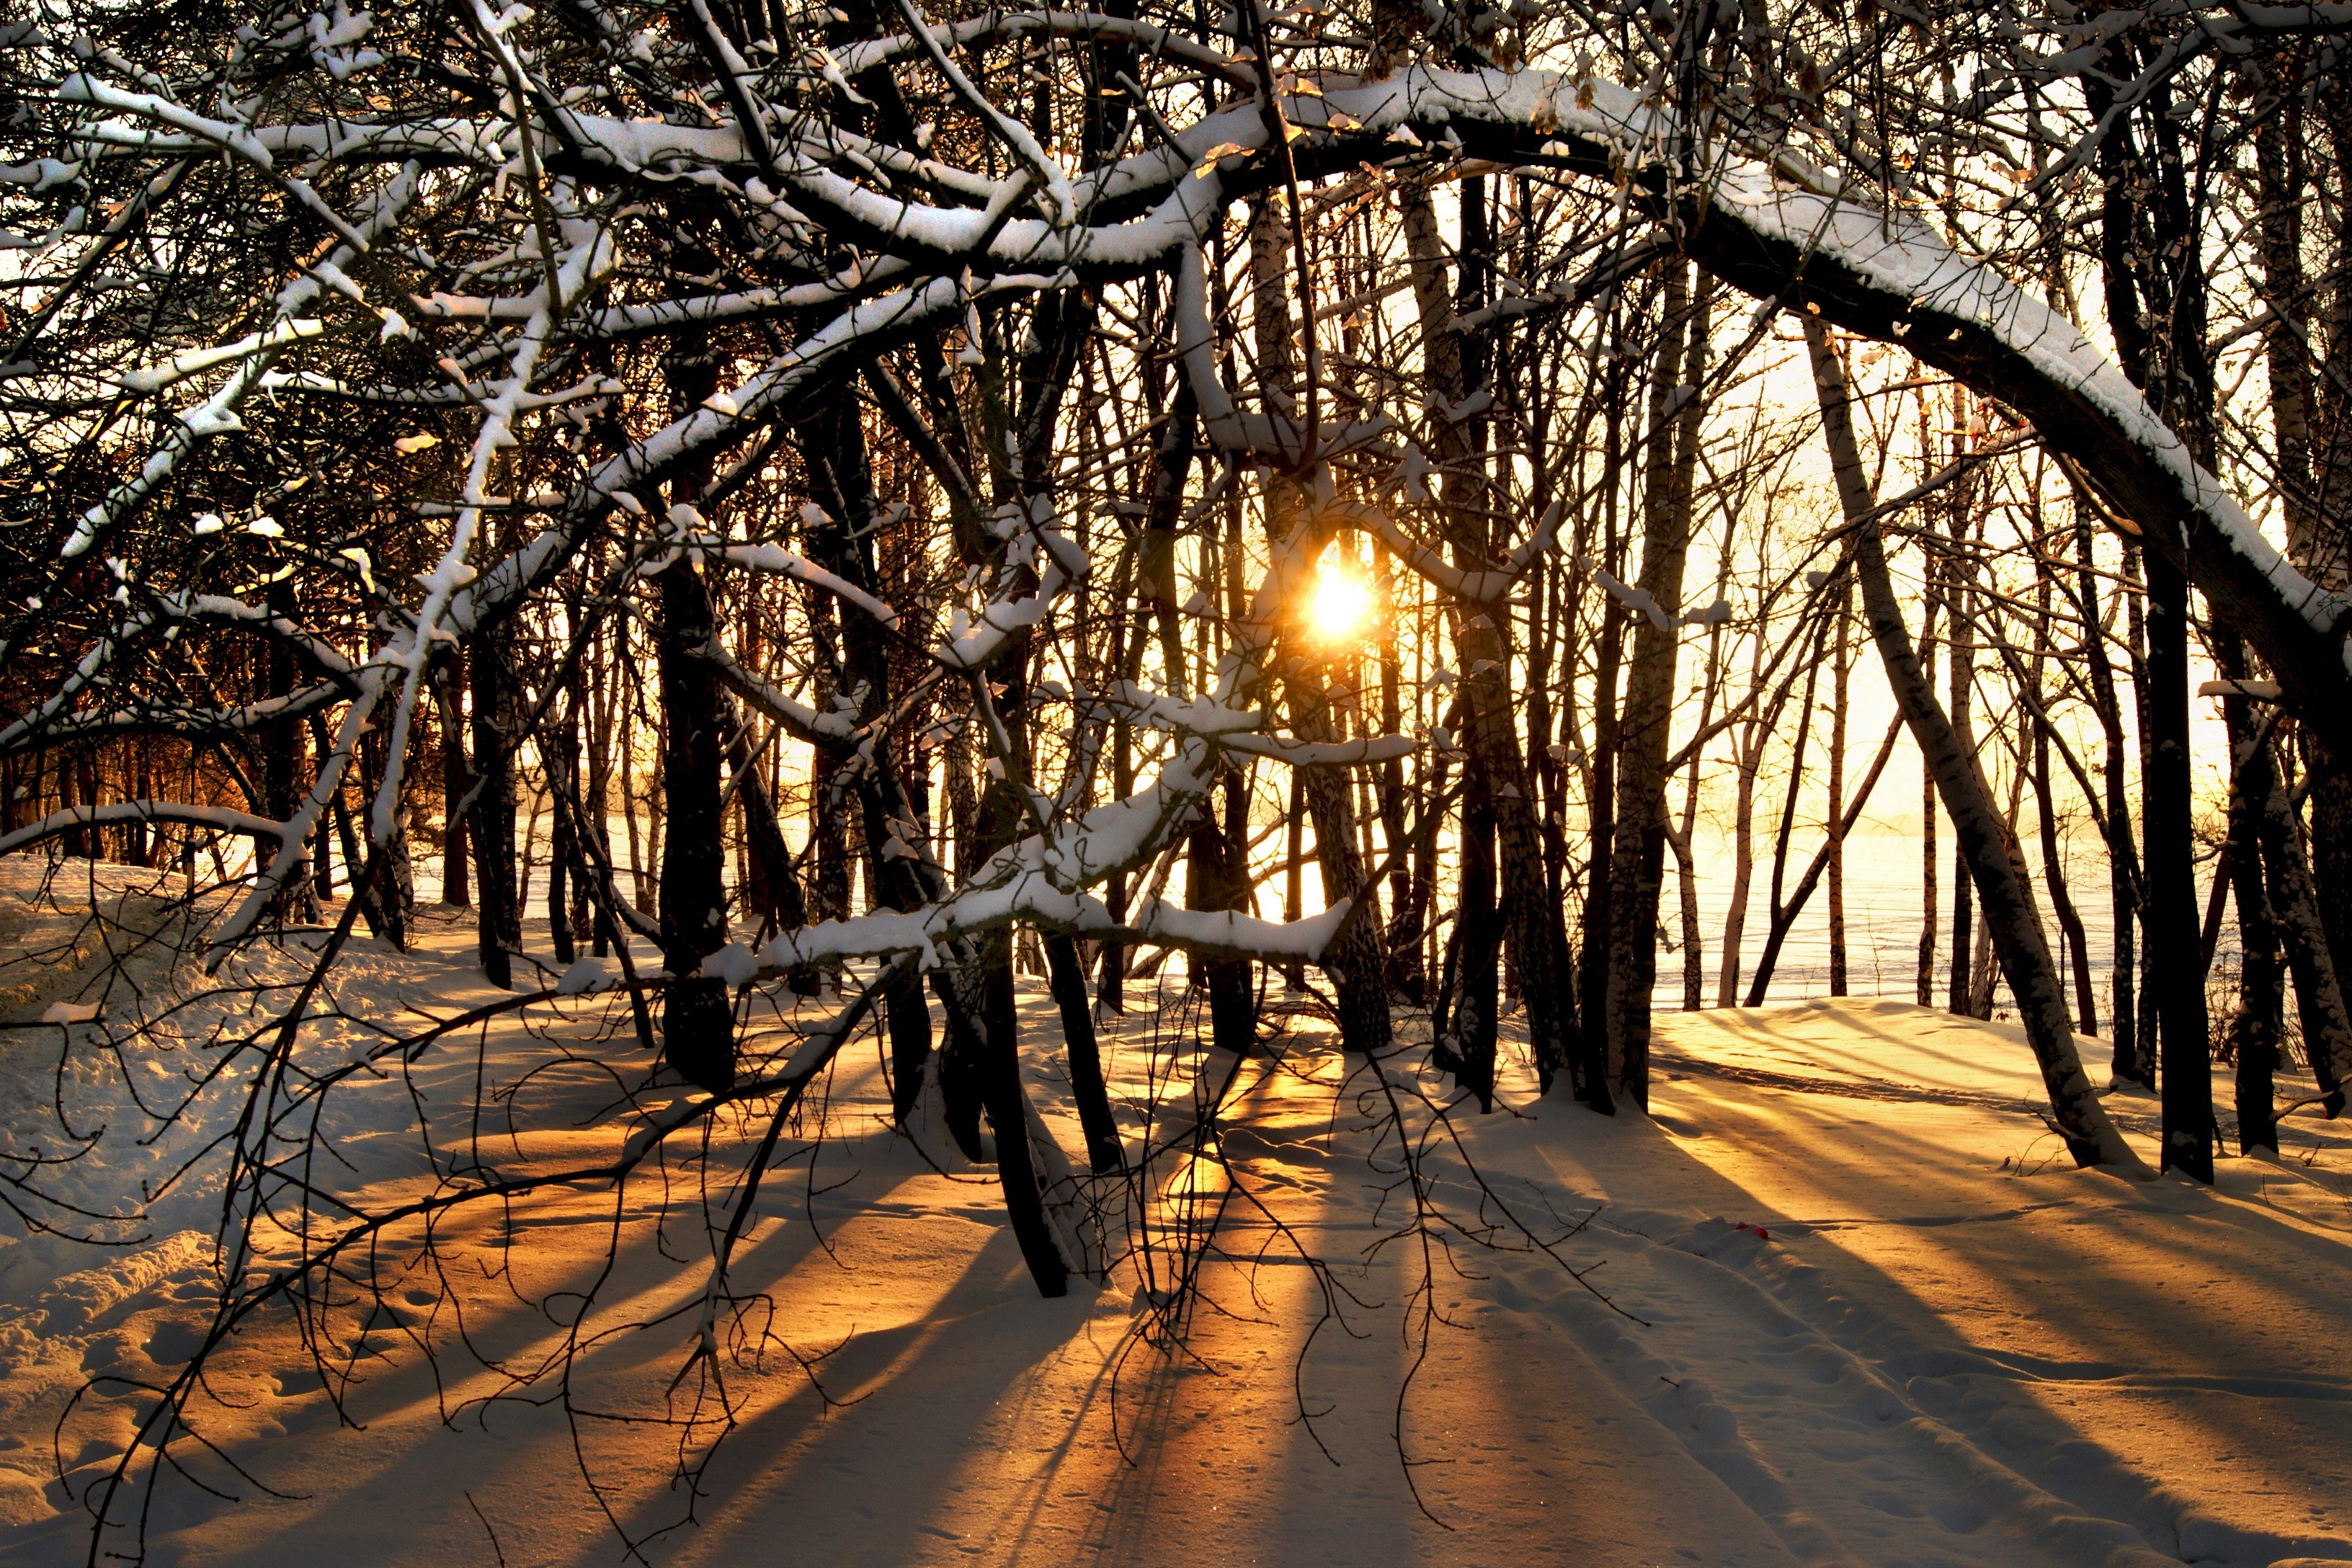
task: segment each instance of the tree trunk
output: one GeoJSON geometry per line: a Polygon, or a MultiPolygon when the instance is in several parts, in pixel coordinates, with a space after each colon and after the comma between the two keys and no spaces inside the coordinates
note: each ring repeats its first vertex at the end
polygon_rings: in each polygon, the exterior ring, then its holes
{"type": "MultiPolygon", "coordinates": [[[[1520,752],[1510,689],[1512,654],[1505,625],[1478,605],[1465,604],[1454,629],[1466,706],[1464,742],[1486,780],[1502,868],[1497,889],[1497,925],[1526,1002],[1529,1042],[1544,1092],[1567,1063],[1569,1024],[1576,1015],[1574,977],[1557,970],[1557,912],[1549,907],[1541,837],[1529,775],[1520,752]]],[[[1442,405],[1460,404],[1485,381],[1481,342],[1456,330],[1454,323],[1481,302],[1491,257],[1481,182],[1463,183],[1464,268],[1455,298],[1447,299],[1441,239],[1427,186],[1409,183],[1400,195],[1426,372],[1433,395],[1442,405]]],[[[1435,420],[1437,455],[1444,475],[1440,510],[1455,564],[1473,570],[1486,567],[1492,544],[1485,489],[1482,426],[1475,417],[1435,420]]]]}
{"type": "Polygon", "coordinates": [[[1086,991],[1084,971],[1075,941],[1066,933],[1047,933],[1043,941],[1050,980],[1063,1025],[1074,1099],[1087,1147],[1090,1168],[1096,1175],[1111,1174],[1126,1169],[1125,1153],[1104,1080],[1098,1043],[1086,991]]]}
{"type": "Polygon", "coordinates": [[[1832,702],[1828,781],[1827,912],[1829,931],[1829,986],[1832,996],[1848,995],[1849,982],[1844,897],[1844,770],[1850,696],[1849,626],[1852,616],[1853,584],[1841,574],[1832,615],[1832,702]]]}
{"type": "Polygon", "coordinates": [[[726,1093],[734,1081],[733,1001],[722,978],[700,973],[702,961],[728,942],[722,841],[722,774],[726,718],[715,680],[700,654],[712,637],[714,609],[694,562],[682,554],[655,576],[659,605],[656,637],[666,723],[663,750],[664,838],[658,900],[662,949],[671,979],[663,994],[664,1058],[683,1079],[713,1094],[726,1093]]]}
{"type": "Polygon", "coordinates": [[[1764,738],[1761,726],[1755,726],[1740,736],[1735,756],[1736,779],[1733,815],[1731,887],[1722,941],[1716,1004],[1720,1008],[1737,1005],[1748,903],[1750,898],[1753,871],[1755,786],[1764,738]]]}
{"type": "MultiPolygon", "coordinates": [[[[1694,826],[1687,816],[1679,827],[1668,830],[1669,847],[1674,850],[1676,860],[1679,921],[1682,950],[1684,987],[1683,1010],[1696,1011],[1704,1006],[1705,970],[1697,888],[1697,868],[1695,857],[1694,826]]],[[[1695,757],[1693,769],[1698,765],[1695,757]]]]}
{"type": "MultiPolygon", "coordinates": [[[[868,594],[881,590],[874,541],[880,522],[865,428],[856,402],[845,398],[803,423],[797,435],[814,492],[829,522],[811,523],[803,542],[813,561],[868,594]]],[[[877,905],[903,911],[917,909],[938,889],[928,885],[913,845],[922,837],[917,806],[901,782],[898,748],[877,740],[857,774],[857,796],[869,889],[877,905]]],[[[898,973],[885,984],[884,1007],[892,1056],[895,1112],[903,1127],[913,1111],[932,1047],[930,1022],[919,973],[898,973]]],[[[862,611],[847,607],[839,618],[842,669],[861,723],[890,712],[894,696],[887,629],[862,611]]],[[[769,863],[768,879],[781,892],[792,879],[780,832],[763,826],[753,836],[754,855],[769,863]]],[[[819,854],[839,842],[835,815],[829,812],[819,854]]],[[[746,796],[747,812],[765,803],[762,790],[758,800],[746,796]]],[[[790,893],[798,915],[797,885],[790,893]]]]}
{"type": "MultiPolygon", "coordinates": [[[[1306,815],[1304,770],[1294,770],[1290,778],[1285,820],[1285,860],[1282,915],[1286,923],[1297,923],[1303,916],[1303,873],[1306,815]]],[[[1286,987],[1294,991],[1304,986],[1304,968],[1294,963],[1283,968],[1286,987]]]]}
{"type": "Polygon", "coordinates": [[[2210,1054],[2195,882],[2189,720],[2188,583],[2166,555],[2149,551],[2144,560],[2147,585],[2149,765],[2143,781],[2150,962],[2161,1019],[2162,1168],[2178,1168],[2210,1184],[2216,1130],[2211,1097],[2210,1054]]]}
{"type": "Polygon", "coordinates": [[[1825,839],[1783,905],[1778,899],[1781,866],[1777,857],[1774,878],[1775,900],[1771,922],[1757,964],[1747,1005],[1752,1007],[1762,1004],[1786,939],[1826,873],[1832,845],[1853,834],[1892,755],[1902,723],[1899,716],[1888,731],[1872,763],[1845,808],[1843,817],[1831,825],[1836,839],[1825,839]]]}
{"type": "Polygon", "coordinates": [[[2034,726],[2033,773],[2040,841],[2045,882],[2049,889],[2054,913],[2072,960],[2080,1032],[2088,1037],[2097,1033],[2095,997],[2090,973],[2086,931],[2068,891],[2058,839],[2050,758],[2051,734],[2047,720],[2037,715],[2032,720],[2034,726]]]}
{"type": "MultiPolygon", "coordinates": [[[[1248,911],[1250,900],[1245,824],[1239,819],[1245,807],[1246,784],[1237,769],[1223,774],[1227,823],[1219,822],[1214,790],[1204,795],[1188,837],[1189,861],[1185,903],[1189,910],[1248,911]],[[1233,826],[1243,828],[1239,835],[1228,831],[1233,826]]],[[[1194,955],[1190,962],[1210,1005],[1213,1045],[1241,1058],[1256,1055],[1256,1017],[1251,963],[1247,959],[1194,955]]]]}
{"type": "Polygon", "coordinates": [[[1905,721],[1934,774],[1939,795],[1979,892],[2000,959],[2049,1094],[2056,1127],[2076,1162],[2139,1169],[2140,1163],[2109,1120],[2077,1057],[2066,1001],[2054,973],[2021,856],[1991,799],[1972,752],[1963,746],[1923,674],[1888,574],[1879,526],[1865,519],[1874,507],[1853,432],[1843,371],[1818,321],[1802,318],[1841,504],[1853,532],[1853,562],[1862,586],[1865,618],[1905,721]]]}
{"type": "Polygon", "coordinates": [[[1922,902],[1923,917],[1916,958],[1916,1005],[1925,1007],[1934,1005],[1934,963],[1938,942],[1938,852],[1937,843],[1939,809],[1933,770],[1923,755],[1921,819],[1922,902]]]}
{"type": "MultiPolygon", "coordinates": [[[[366,896],[370,899],[380,936],[399,951],[407,951],[414,911],[415,891],[409,844],[409,810],[404,798],[395,803],[390,839],[373,849],[373,859],[362,862],[373,868],[366,896]]],[[[362,784],[362,803],[373,799],[386,775],[385,739],[383,726],[372,726],[360,739],[359,762],[362,784]]]]}
{"type": "MultiPolygon", "coordinates": [[[[288,716],[270,720],[263,735],[263,815],[281,822],[290,819],[300,805],[297,765],[301,751],[299,721],[288,716]]],[[[281,700],[292,692],[295,672],[293,646],[286,637],[271,637],[267,645],[265,698],[281,700]]],[[[281,919],[315,896],[307,858],[298,858],[289,868],[272,905],[281,919]]],[[[268,589],[267,602],[273,616],[292,622],[299,616],[291,577],[280,579],[268,589]]],[[[93,758],[84,753],[65,764],[82,768],[85,781],[81,797],[91,806],[99,805],[93,758]]],[[[102,856],[103,829],[91,828],[85,837],[85,852],[94,858],[102,856]]]]}
{"type": "MultiPolygon", "coordinates": [[[[1628,616],[1613,595],[1604,595],[1594,660],[1593,731],[1587,785],[1589,846],[1577,989],[1583,1003],[1571,1072],[1577,1095],[1599,1113],[1614,1114],[1614,1103],[1609,1085],[1609,1009],[1607,1004],[1613,898],[1612,866],[1622,700],[1620,687],[1628,616]]],[[[1602,564],[1622,579],[1625,561],[1615,510],[1623,463],[1621,405],[1623,382],[1612,362],[1601,480],[1602,564]]]]}
{"type": "MultiPolygon", "coordinates": [[[[1389,983],[1394,995],[1410,1005],[1421,1005],[1427,1000],[1426,973],[1421,959],[1421,914],[1414,902],[1411,857],[1402,852],[1407,843],[1406,787],[1402,760],[1392,758],[1378,765],[1377,786],[1383,838],[1391,864],[1390,881],[1390,920],[1384,946],[1389,968],[1389,983]]],[[[1384,612],[1380,619],[1378,649],[1381,731],[1387,734],[1403,733],[1401,685],[1402,674],[1395,603],[1396,578],[1385,545],[1375,545],[1374,560],[1378,591],[1384,612]]]]}
{"type": "Polygon", "coordinates": [[[1685,262],[1670,262],[1652,395],[1639,590],[1646,593],[1659,614],[1636,618],[1620,742],[1611,880],[1610,954],[1605,998],[1609,1087],[1612,1097],[1647,1109],[1651,994],[1655,974],[1657,913],[1664,850],[1666,756],[1673,717],[1684,573],[1691,535],[1693,478],[1704,407],[1700,394],[1707,353],[1713,284],[1705,277],[1693,298],[1685,262]]]}
{"type": "Polygon", "coordinates": [[[2248,776],[2249,790],[2265,785],[2260,831],[2270,902],[2283,939],[2296,994],[2306,1054],[2330,1119],[2343,1111],[2346,1084],[2352,1083],[2352,1015],[2342,984],[2343,972],[2336,967],[2284,781],[2266,747],[2248,776]]]}
{"type": "MultiPolygon", "coordinates": [[[[79,760],[69,752],[61,751],[57,754],[59,811],[70,811],[81,804],[78,771],[79,760]]],[[[68,830],[61,837],[62,854],[70,858],[93,858],[94,828],[77,826],[68,830]]],[[[269,814],[268,784],[265,774],[263,799],[258,804],[262,815],[269,814]]]]}
{"type": "MultiPolygon", "coordinates": [[[[1949,721],[1957,744],[1973,759],[1979,750],[1973,729],[1974,650],[1973,606],[1965,563],[1967,523],[1964,495],[1955,494],[1949,500],[1954,552],[1945,561],[1944,573],[1949,590],[1949,721]]],[[[1948,1011],[1961,1016],[1973,1016],[1974,891],[1966,834],[1956,834],[1948,978],[1948,1011]]],[[[1966,396],[1956,387],[1955,399],[1966,396]]]]}
{"type": "Polygon", "coordinates": [[[467,666],[471,678],[472,758],[468,788],[475,800],[470,817],[476,889],[478,957],[486,979],[500,988],[512,988],[511,956],[520,949],[520,910],[516,901],[515,843],[514,710],[511,624],[505,623],[467,640],[467,666]]]}
{"type": "Polygon", "coordinates": [[[1468,762],[1469,780],[1462,803],[1459,856],[1460,881],[1456,920],[1454,982],[1450,990],[1446,1032],[1437,1040],[1436,1063],[1477,1098],[1482,1112],[1492,1110],[1496,1069],[1499,1004],[1497,963],[1501,949],[1495,860],[1496,838],[1491,782],[1475,752],[1468,762]]]}
{"type": "Polygon", "coordinates": [[[465,682],[463,650],[452,647],[434,669],[434,686],[440,714],[440,746],[442,761],[444,848],[442,879],[442,903],[464,908],[471,902],[468,853],[469,827],[459,808],[468,790],[471,770],[465,746],[461,691],[465,682]]]}
{"type": "MultiPolygon", "coordinates": [[[[2271,790],[2267,726],[2256,724],[2247,698],[2227,697],[2222,704],[2232,751],[2228,803],[2228,882],[2239,916],[2241,963],[2237,1001],[2224,1036],[2234,1069],[2234,1099],[2241,1155],[2261,1147],[2278,1152],[2274,1086],[2284,1026],[2284,973],[2279,955],[2279,937],[2265,884],[2261,848],[2261,819],[2271,790]]],[[[2218,627],[2210,640],[2215,668],[2223,679],[2243,679],[2246,664],[2240,637],[2218,627]]]]}
{"type": "MultiPolygon", "coordinates": [[[[1349,919],[1320,960],[1335,988],[1342,1047],[1369,1056],[1384,1058],[1393,1037],[1378,918],[1349,919]]],[[[1297,770],[1308,817],[1315,830],[1317,859],[1328,903],[1360,900],[1371,892],[1357,847],[1352,795],[1342,769],[1308,766],[1297,770]]],[[[1293,734],[1310,743],[1334,739],[1327,695],[1317,682],[1294,675],[1286,680],[1293,734]]]]}
{"type": "Polygon", "coordinates": [[[2079,596],[2094,705],[2103,735],[2103,773],[2112,931],[2111,1010],[2113,1024],[2112,1079],[2153,1088],[2154,1068],[2138,1035],[2136,979],[2138,873],[2128,786],[2128,758],[2107,644],[2107,634],[2100,614],[2092,531],[2080,498],[2076,501],[2075,542],[2079,596]]]}
{"type": "MultiPolygon", "coordinates": [[[[1055,1299],[1067,1294],[1068,1268],[1044,1208],[1038,1171],[1031,1144],[1028,1110],[1021,1077],[1013,974],[1008,952],[982,960],[982,1026],[978,1037],[980,1098],[990,1126],[1008,1219],[1030,1273],[1042,1296],[1055,1299]]],[[[1009,931],[993,934],[1009,940],[1009,931]]]]}

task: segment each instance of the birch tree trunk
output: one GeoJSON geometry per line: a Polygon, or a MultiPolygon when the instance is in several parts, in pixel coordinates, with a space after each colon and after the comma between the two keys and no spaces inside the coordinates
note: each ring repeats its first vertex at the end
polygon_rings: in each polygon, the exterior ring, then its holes
{"type": "Polygon", "coordinates": [[[1863,592],[1864,615],[1900,710],[1936,779],[1937,791],[1979,892],[2001,964],[2050,1097],[2055,1126],[2079,1164],[2108,1164],[2137,1174],[2146,1170],[2106,1114],[2078,1058],[2065,997],[2053,968],[2021,855],[1991,798],[1973,755],[1964,749],[1923,674],[1889,576],[1878,524],[1865,520],[1874,506],[1853,431],[1843,370],[1817,320],[1802,318],[1841,504],[1852,531],[1852,558],[1863,592]]]}

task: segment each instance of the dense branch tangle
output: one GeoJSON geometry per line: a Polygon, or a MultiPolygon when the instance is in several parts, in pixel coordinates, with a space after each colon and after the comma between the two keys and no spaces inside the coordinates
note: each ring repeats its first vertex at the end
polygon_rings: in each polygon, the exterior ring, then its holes
{"type": "MultiPolygon", "coordinates": [[[[1238,9],[1230,16],[1040,9],[551,5],[542,15],[472,0],[389,16],[260,12],[194,28],[55,12],[6,36],[9,86],[30,109],[1,202],[18,267],[1,390],[13,582],[0,647],[15,665],[0,756],[35,784],[100,747],[137,748],[142,787],[0,823],[9,846],[171,828],[191,878],[205,832],[240,836],[206,960],[231,974],[254,940],[310,918],[338,851],[355,896],[271,1025],[236,1045],[258,1087],[236,1139],[226,1234],[269,1221],[304,1246],[242,1284],[221,1325],[317,1276],[382,1227],[566,1179],[624,1181],[657,1142],[741,1115],[749,1152],[727,1180],[697,1354],[713,1378],[729,1255],[812,1082],[868,1018],[887,1026],[897,1121],[936,1158],[990,1159],[1039,1286],[1105,1269],[1104,1205],[1153,1205],[1171,1151],[1211,1160],[1222,1089],[1130,1151],[1105,1092],[1091,1020],[1180,950],[1228,1068],[1264,1049],[1258,965],[1294,973],[1395,1108],[1393,1004],[1433,1003],[1432,1058],[1485,1108],[1515,1089],[1497,1046],[1503,960],[1526,1003],[1529,1075],[1604,1109],[1642,1105],[1667,779],[1723,728],[1758,722],[1765,683],[1670,755],[1676,646],[1727,623],[1682,581],[1698,512],[1746,513],[1705,432],[1786,309],[1902,346],[2032,424],[2119,534],[2194,582],[2261,656],[2305,726],[2352,753],[2341,575],[2273,550],[2172,416],[2107,363],[2033,287],[1954,248],[2004,244],[2007,211],[1910,206],[1930,156],[2032,163],[2043,196],[2101,147],[2113,114],[2063,146],[2028,93],[2070,79],[2068,57],[1902,23],[1660,5],[1649,17],[1238,9]],[[482,969],[526,1013],[609,985],[646,1058],[705,1093],[584,1177],[463,1171],[395,1215],[339,1215],[305,1177],[298,1041],[357,921],[397,944],[411,927],[411,833],[439,811],[444,900],[476,904],[482,969]],[[1024,1098],[1012,976],[1031,933],[1058,1005],[1093,1177],[1079,1178],[1024,1098]],[[518,795],[544,805],[555,960],[618,948],[618,977],[519,982],[518,795]],[[1824,89],[1824,68],[1904,57],[2012,72],[1932,110],[1899,84],[1824,89]],[[1574,752],[1543,673],[1598,621],[1596,758],[1574,752]],[[1332,632],[1310,614],[1326,566],[1366,566],[1386,621],[1332,632]],[[750,1044],[744,1016],[837,986],[855,998],[782,1051],[750,1044]],[[1261,912],[1273,862],[1297,888],[1309,828],[1326,909],[1261,912]],[[1736,352],[1713,344],[1719,282],[1760,302],[1736,352]],[[1571,771],[1592,818],[1593,864],[1570,866],[1562,825],[1571,771]],[[1622,712],[1614,682],[1630,625],[1635,668],[1622,712]],[[780,824],[797,800],[810,826],[796,855],[780,824]],[[627,937],[659,949],[659,976],[638,973],[627,937]],[[1580,955],[1563,912],[1581,881],[1580,955]]],[[[2210,47],[2333,48],[2334,10],[2196,9],[2210,47]]],[[[2122,1158],[2072,1059],[2044,1063],[2079,1156],[2122,1158]]],[[[2206,43],[2154,53],[2115,100],[2129,110],[2206,43]]]]}

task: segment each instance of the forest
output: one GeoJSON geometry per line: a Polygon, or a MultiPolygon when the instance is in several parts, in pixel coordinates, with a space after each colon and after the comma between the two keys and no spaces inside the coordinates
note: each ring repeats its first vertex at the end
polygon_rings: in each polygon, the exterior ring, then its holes
{"type": "Polygon", "coordinates": [[[0,29],[0,1561],[309,1562],[331,1518],[360,1561],[670,1561],[749,1550],[738,1503],[764,1477],[814,1562],[1240,1560],[1239,1538],[1167,1492],[1071,1524],[822,1537],[795,1448],[856,1430],[856,1496],[968,1520],[1019,1492],[982,1380],[1023,1389],[1108,1480],[1174,1463],[1192,1372],[1252,1391],[1219,1453],[1280,1441],[1360,1486],[1307,1562],[1475,1561],[1475,1528],[1541,1562],[2144,1563],[2352,1560],[2345,1107],[2352,1042],[2352,5],[1859,0],[1101,0],[1101,10],[908,0],[26,2],[0,29]],[[1864,1430],[1891,1398],[1950,1506],[1822,1499],[1798,1396],[1688,1374],[1749,1310],[1673,1271],[1736,1257],[1743,1291],[1812,1325],[1864,1430]],[[1602,1406],[1456,1365],[1498,1346],[1491,1310],[1654,1417],[1723,1500],[1604,1537],[1612,1487],[1521,1420],[1602,1406]],[[1983,1289],[1947,1300],[1918,1238],[1827,1263],[1832,1213],[1907,1227],[2060,1210],[1965,1254],[1983,1289]],[[1581,1526],[1475,1490],[1467,1430],[1567,1466],[1581,1526]],[[498,1504],[474,1441],[511,1419],[547,1500],[498,1504]],[[283,1469],[331,1437],[402,1486],[283,1469]],[[2064,1379],[2120,1404],[2059,1431],[2064,1379]],[[2014,1294],[2017,1346],[1975,1320],[2014,1294]]]}

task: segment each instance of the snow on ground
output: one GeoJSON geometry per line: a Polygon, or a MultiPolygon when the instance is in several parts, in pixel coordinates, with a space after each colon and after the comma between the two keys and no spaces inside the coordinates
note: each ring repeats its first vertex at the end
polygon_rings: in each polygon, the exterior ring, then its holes
{"type": "MultiPolygon", "coordinates": [[[[738,1281],[767,1291],[775,1342],[727,1365],[740,1422],[704,1475],[697,1519],[644,1547],[661,1563],[1391,1563],[2075,1565],[2352,1560],[2352,1386],[2341,1353],[2352,1289],[2352,1138],[2301,1114],[2284,1161],[2228,1160],[2215,1191],[2070,1171],[2033,1112],[2038,1080],[2018,1032],[1882,1000],[1661,1016],[1654,1119],[1604,1119],[1514,1085],[1514,1110],[1453,1122],[1495,1196],[1542,1234],[1593,1289],[1542,1254],[1408,1237],[1366,1258],[1410,1203],[1369,1131],[1385,1098],[1306,1016],[1236,1081],[1226,1148],[1243,1182],[1187,1353],[1170,1360],[1130,1336],[1144,1316],[1133,1274],[1046,1302],[1030,1286],[985,1171],[934,1172],[877,1123],[877,1053],[865,1041],[835,1071],[822,1161],[784,1165],[738,1257],[738,1281]],[[1302,1265],[1288,1237],[1332,1262],[1328,1276],[1302,1265]]],[[[220,1356],[199,1427],[247,1468],[233,1505],[167,1480],[151,1519],[152,1560],[170,1563],[604,1564],[623,1555],[574,1457],[586,1453],[616,1519],[643,1533],[686,1512],[666,1476],[677,1435],[514,1404],[465,1405],[562,1347],[569,1291],[606,1272],[604,1325],[655,1321],[596,1342],[575,1365],[575,1404],[589,1410],[660,1410],[685,1356],[707,1248],[691,1192],[675,1191],[667,1256],[645,1223],[662,1189],[641,1182],[621,1202],[580,1187],[446,1229],[441,1258],[322,1347],[363,1430],[341,1424],[285,1317],[256,1321],[220,1356]]],[[[199,1176],[164,1200],[150,1244],[109,1256],[33,1237],[0,1248],[0,1563],[79,1561],[88,1523],[64,1495],[130,1427],[116,1402],[58,1412],[93,1373],[158,1380],[186,1357],[209,1314],[206,1227],[219,1197],[199,1176]]],[[[352,1092],[331,1117],[351,1194],[411,1190],[417,1159],[398,1132],[412,1093],[440,1108],[513,1067],[522,1032],[509,1024],[352,1092]]],[[[630,1036],[596,1039],[584,1008],[569,1029],[580,1058],[519,1098],[521,1133],[485,1127],[475,1152],[513,1163],[610,1154],[628,1126],[607,1075],[643,1069],[630,1036]]],[[[344,1007],[387,1020],[403,998],[446,1013],[490,998],[467,963],[470,927],[445,918],[409,958],[359,942],[344,1007]]],[[[59,1026],[2,1030],[12,1127],[48,1094],[59,1026]]],[[[1033,1094],[1068,1149],[1079,1148],[1066,1089],[1044,1059],[1055,1031],[1050,1002],[1024,982],[1033,1094]]],[[[1132,1016],[1107,1042],[1115,1087],[1139,1099],[1150,1022],[1132,1016]]],[[[1434,1200],[1459,1220],[1480,1210],[1459,1158],[1433,1147],[1434,1200]]],[[[110,1150],[78,1191],[144,1174],[141,1155],[110,1150]]],[[[52,973],[0,1017],[27,1020],[69,989],[52,973]]],[[[319,1059],[370,1043],[362,1023],[329,1020],[319,1059]]],[[[2152,1155],[2154,1102],[2110,1101],[2152,1155]]],[[[105,1075],[77,1059],[67,1080],[102,1100],[105,1075]]]]}

